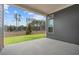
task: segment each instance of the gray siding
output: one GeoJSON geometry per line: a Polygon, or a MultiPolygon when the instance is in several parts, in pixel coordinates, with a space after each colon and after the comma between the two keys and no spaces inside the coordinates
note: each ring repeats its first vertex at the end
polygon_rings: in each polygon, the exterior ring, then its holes
{"type": "Polygon", "coordinates": [[[71,6],[62,10],[58,11],[52,14],[54,14],[54,26],[55,32],[51,34],[47,33],[47,37],[50,38],[59,40],[72,43],[77,44],[79,44],[79,5],[75,5],[71,6]]]}

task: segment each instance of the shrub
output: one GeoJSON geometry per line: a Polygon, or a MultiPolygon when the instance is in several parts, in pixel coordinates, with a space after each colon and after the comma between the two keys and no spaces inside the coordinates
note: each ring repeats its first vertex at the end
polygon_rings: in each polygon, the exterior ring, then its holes
{"type": "Polygon", "coordinates": [[[32,28],[31,24],[28,24],[28,26],[26,30],[26,34],[31,34],[32,32],[32,28]]]}

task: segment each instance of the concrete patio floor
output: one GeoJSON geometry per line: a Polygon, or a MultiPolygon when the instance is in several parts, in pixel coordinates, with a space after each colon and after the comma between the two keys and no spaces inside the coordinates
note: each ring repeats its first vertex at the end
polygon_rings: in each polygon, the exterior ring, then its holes
{"type": "Polygon", "coordinates": [[[72,55],[77,54],[75,55],[79,54],[79,45],[77,45],[69,43],[56,40],[47,38],[42,38],[44,39],[39,39],[31,41],[28,41],[16,44],[5,46],[0,54],[3,55],[72,55]]]}

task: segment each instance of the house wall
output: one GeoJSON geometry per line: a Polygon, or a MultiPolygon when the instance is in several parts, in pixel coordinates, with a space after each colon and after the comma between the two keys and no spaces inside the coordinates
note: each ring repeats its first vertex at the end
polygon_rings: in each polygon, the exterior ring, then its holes
{"type": "Polygon", "coordinates": [[[72,43],[77,44],[79,44],[79,5],[75,5],[71,6],[62,10],[58,11],[52,14],[54,14],[54,18],[53,16],[54,20],[54,29],[55,29],[53,33],[49,33],[47,30],[47,37],[50,38],[63,41],[72,43]]]}
{"type": "Polygon", "coordinates": [[[3,32],[4,34],[3,29],[3,24],[4,26],[3,21],[3,17],[4,19],[3,14],[3,6],[4,5],[0,4],[0,52],[4,46],[4,42],[3,37],[4,39],[4,35],[3,32]]]}

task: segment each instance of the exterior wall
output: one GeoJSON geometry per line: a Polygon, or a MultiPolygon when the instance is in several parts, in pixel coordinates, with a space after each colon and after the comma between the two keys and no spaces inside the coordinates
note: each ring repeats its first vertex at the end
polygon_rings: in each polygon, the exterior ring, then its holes
{"type": "MultiPolygon", "coordinates": [[[[56,12],[52,14],[54,14],[54,18],[53,16],[54,20],[54,30],[55,28],[54,33],[51,33],[51,34],[47,32],[47,37],[50,38],[59,40],[72,43],[77,44],[79,44],[79,5],[75,5],[71,6],[62,10],[56,12]]],[[[47,28],[46,27],[46,29],[47,29],[47,28]]]]}
{"type": "Polygon", "coordinates": [[[3,35],[4,37],[3,32],[4,34],[3,29],[3,17],[4,19],[3,14],[3,5],[0,4],[0,52],[4,46],[3,35]]]}

